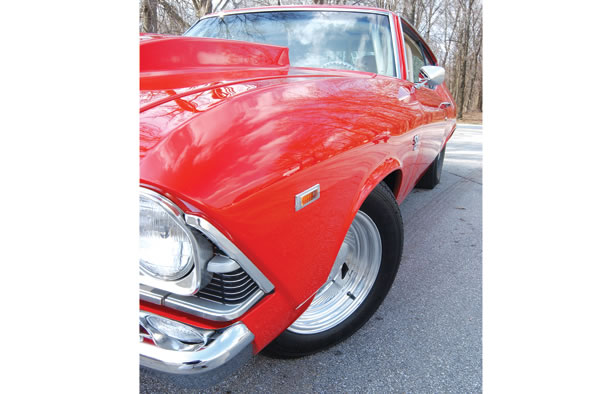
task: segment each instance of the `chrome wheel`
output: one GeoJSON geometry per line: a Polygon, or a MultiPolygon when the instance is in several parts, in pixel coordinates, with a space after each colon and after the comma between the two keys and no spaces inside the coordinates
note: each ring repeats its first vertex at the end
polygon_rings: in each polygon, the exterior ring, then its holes
{"type": "Polygon", "coordinates": [[[382,252],[381,238],[377,227],[370,217],[362,211],[358,211],[347,233],[326,283],[319,289],[309,307],[287,330],[300,334],[313,334],[326,331],[338,325],[350,316],[366,299],[374,284],[381,264],[382,252]]]}

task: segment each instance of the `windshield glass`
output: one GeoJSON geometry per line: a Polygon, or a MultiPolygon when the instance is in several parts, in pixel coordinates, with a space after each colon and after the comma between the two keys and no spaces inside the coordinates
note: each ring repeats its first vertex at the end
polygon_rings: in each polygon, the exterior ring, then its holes
{"type": "Polygon", "coordinates": [[[395,77],[395,64],[388,16],[371,13],[324,11],[278,11],[276,12],[259,12],[209,17],[198,22],[185,35],[190,36],[229,39],[254,42],[289,47],[290,65],[298,67],[309,67],[364,71],[395,77]]]}

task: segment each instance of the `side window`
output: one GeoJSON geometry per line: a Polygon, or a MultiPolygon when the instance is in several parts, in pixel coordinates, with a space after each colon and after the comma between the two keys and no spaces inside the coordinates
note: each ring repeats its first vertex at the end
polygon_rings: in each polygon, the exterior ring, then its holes
{"type": "Polygon", "coordinates": [[[419,72],[421,67],[427,64],[423,56],[420,48],[418,44],[411,38],[406,34],[404,34],[404,38],[406,54],[408,73],[408,80],[412,82],[418,82],[419,78],[419,72]]]}
{"type": "Polygon", "coordinates": [[[426,65],[436,65],[435,63],[430,56],[428,52],[424,50],[425,58],[426,65]]]}

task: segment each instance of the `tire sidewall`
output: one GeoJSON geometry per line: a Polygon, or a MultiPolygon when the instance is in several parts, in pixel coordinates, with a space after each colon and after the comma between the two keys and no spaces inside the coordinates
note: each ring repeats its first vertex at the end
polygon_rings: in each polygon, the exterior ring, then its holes
{"type": "Polygon", "coordinates": [[[442,173],[445,154],[445,146],[440,153],[438,155],[436,159],[435,170],[435,182],[436,186],[440,182],[442,173]]]}

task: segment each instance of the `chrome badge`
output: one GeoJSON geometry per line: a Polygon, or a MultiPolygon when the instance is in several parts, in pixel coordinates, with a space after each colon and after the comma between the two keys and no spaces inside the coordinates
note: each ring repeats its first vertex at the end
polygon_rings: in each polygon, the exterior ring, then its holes
{"type": "Polygon", "coordinates": [[[418,149],[420,144],[420,137],[419,135],[415,135],[413,139],[413,151],[414,151],[418,149]]]}

